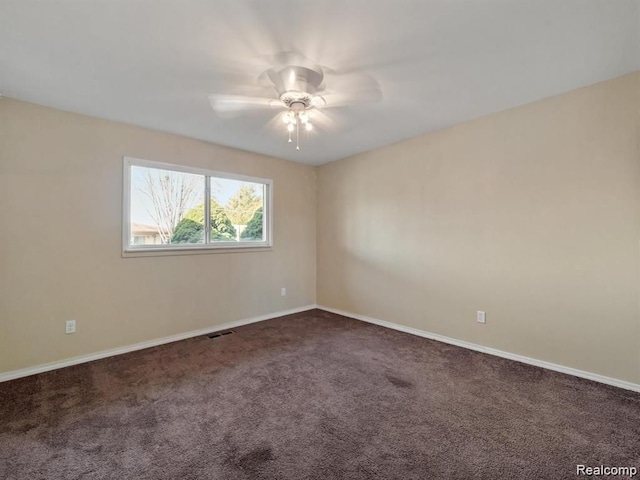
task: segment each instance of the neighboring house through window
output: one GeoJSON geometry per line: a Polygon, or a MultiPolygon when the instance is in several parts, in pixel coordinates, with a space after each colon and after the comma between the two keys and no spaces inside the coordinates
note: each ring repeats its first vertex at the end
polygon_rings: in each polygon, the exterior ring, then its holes
{"type": "Polygon", "coordinates": [[[161,243],[160,235],[157,228],[153,226],[136,223],[130,223],[131,231],[131,244],[136,245],[156,245],[161,243]]]}

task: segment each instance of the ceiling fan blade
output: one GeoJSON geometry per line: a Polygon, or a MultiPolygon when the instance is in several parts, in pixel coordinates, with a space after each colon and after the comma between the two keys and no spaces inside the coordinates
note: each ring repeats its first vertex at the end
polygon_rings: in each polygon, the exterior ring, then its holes
{"type": "Polygon", "coordinates": [[[316,66],[310,59],[298,51],[283,51],[269,56],[268,60],[275,69],[281,69],[288,66],[299,66],[308,68],[312,68],[316,66]]]}
{"type": "Polygon", "coordinates": [[[273,108],[279,108],[284,106],[280,100],[270,98],[245,96],[239,95],[224,95],[214,94],[209,96],[209,100],[214,111],[220,115],[241,113],[246,111],[273,108]]]}
{"type": "Polygon", "coordinates": [[[343,92],[325,93],[321,96],[324,100],[324,105],[318,101],[315,107],[322,109],[337,107],[349,106],[368,103],[374,103],[379,101],[382,99],[382,95],[380,91],[356,91],[349,93],[343,92]]]}
{"type": "Polygon", "coordinates": [[[326,131],[340,131],[344,126],[344,119],[338,114],[335,111],[328,115],[326,112],[318,110],[314,110],[310,115],[313,125],[321,130],[326,131]]]}
{"type": "Polygon", "coordinates": [[[338,107],[343,106],[379,102],[383,97],[381,89],[378,83],[372,76],[365,72],[358,72],[340,73],[328,71],[325,74],[326,91],[319,93],[324,99],[326,104],[324,108],[338,107]]]}

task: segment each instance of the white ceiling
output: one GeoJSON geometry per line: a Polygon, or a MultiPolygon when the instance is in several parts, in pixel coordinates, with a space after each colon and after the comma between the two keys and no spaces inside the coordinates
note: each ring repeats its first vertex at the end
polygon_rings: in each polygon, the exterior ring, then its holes
{"type": "Polygon", "coordinates": [[[0,0],[0,92],[6,96],[48,106],[161,130],[310,164],[320,164],[484,115],[588,85],[640,69],[640,0],[313,0],[206,0],[73,0],[0,0]],[[383,98],[377,103],[325,110],[331,121],[303,140],[300,153],[286,143],[284,125],[271,120],[275,111],[222,119],[213,112],[206,96],[235,90],[239,80],[252,84],[261,72],[255,59],[284,51],[297,51],[317,63],[338,71],[366,71],[379,82],[383,98]]]}

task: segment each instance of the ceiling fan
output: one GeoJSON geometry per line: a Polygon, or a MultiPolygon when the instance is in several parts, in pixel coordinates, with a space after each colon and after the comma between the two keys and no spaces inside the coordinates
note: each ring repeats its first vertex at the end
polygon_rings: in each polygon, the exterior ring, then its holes
{"type": "Polygon", "coordinates": [[[267,88],[261,92],[265,96],[250,96],[226,94],[211,94],[209,98],[213,110],[221,116],[240,113],[248,113],[260,109],[281,109],[280,116],[287,129],[289,143],[293,143],[292,136],[295,135],[296,150],[300,150],[300,129],[309,132],[314,128],[313,117],[318,115],[320,109],[348,106],[366,102],[378,101],[382,97],[379,85],[370,75],[362,71],[351,71],[340,73],[313,63],[299,53],[283,52],[268,59],[270,67],[259,75],[255,84],[246,87],[262,86],[267,88]]]}

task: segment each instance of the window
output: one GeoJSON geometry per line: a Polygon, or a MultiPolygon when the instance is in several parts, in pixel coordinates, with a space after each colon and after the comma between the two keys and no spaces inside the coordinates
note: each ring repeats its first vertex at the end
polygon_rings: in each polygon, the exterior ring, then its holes
{"type": "Polygon", "coordinates": [[[198,169],[125,157],[123,161],[124,167],[124,206],[123,247],[125,252],[148,251],[193,250],[267,247],[271,246],[271,180],[198,169]]]}

